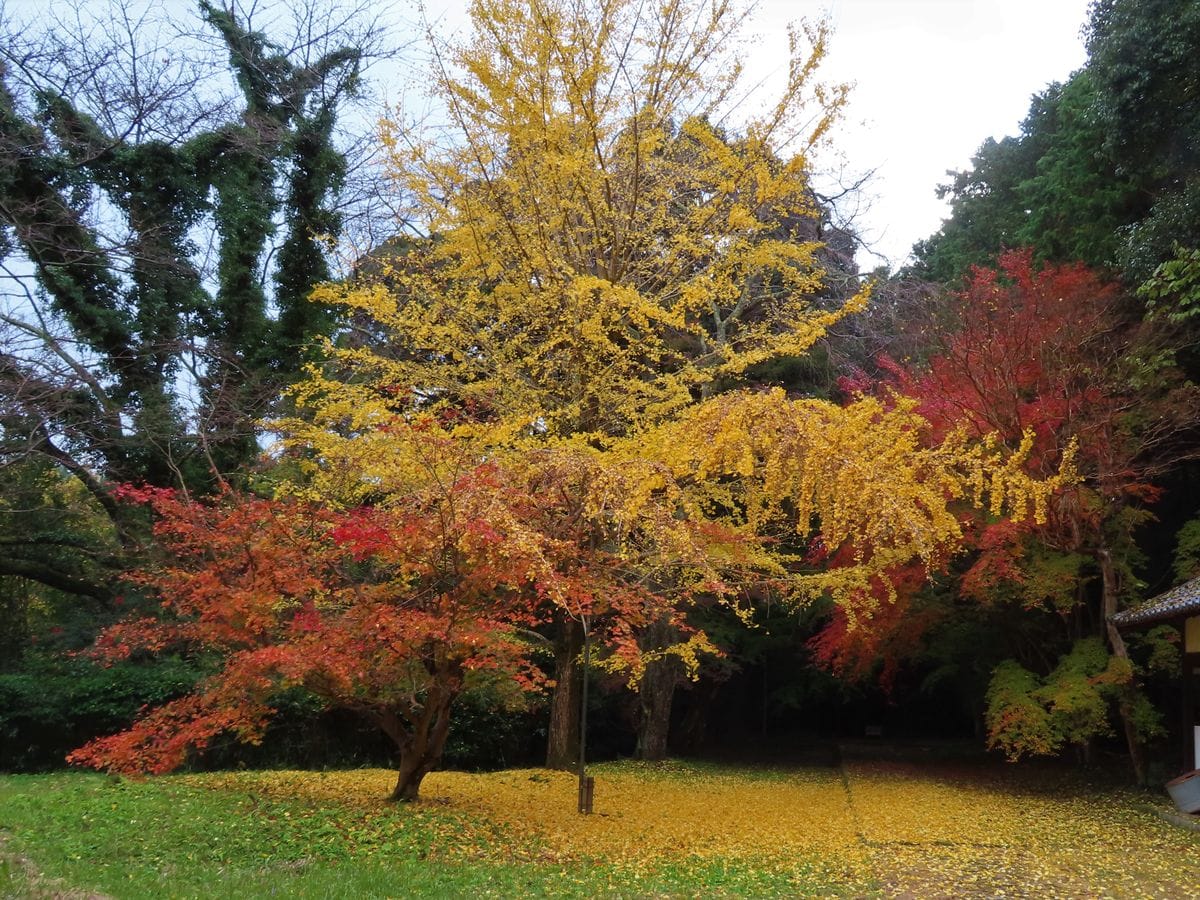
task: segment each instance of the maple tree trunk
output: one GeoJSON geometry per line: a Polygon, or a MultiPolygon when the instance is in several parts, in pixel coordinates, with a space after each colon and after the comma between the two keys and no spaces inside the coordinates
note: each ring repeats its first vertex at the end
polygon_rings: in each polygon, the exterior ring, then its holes
{"type": "Polygon", "coordinates": [[[555,666],[555,684],[551,696],[547,743],[546,768],[574,771],[578,764],[582,670],[579,657],[583,644],[583,631],[580,623],[564,616],[557,624],[557,632],[554,642],[555,666]]]}
{"type": "Polygon", "coordinates": [[[421,781],[440,762],[448,734],[451,706],[458,691],[431,689],[424,706],[417,716],[407,719],[408,728],[401,717],[390,711],[381,714],[379,722],[384,731],[391,736],[397,745],[399,756],[397,783],[387,800],[401,802],[412,802],[418,800],[421,781]]]}
{"type": "MultiPolygon", "coordinates": [[[[1102,549],[1096,553],[1102,576],[1102,613],[1108,639],[1114,655],[1122,659],[1129,659],[1127,648],[1118,628],[1111,622],[1110,617],[1117,612],[1117,599],[1118,591],[1116,571],[1108,549],[1102,549]]],[[[1135,689],[1132,682],[1123,687],[1118,702],[1118,708],[1136,780],[1140,786],[1147,783],[1144,751],[1133,720],[1132,694],[1135,689]]]]}
{"type": "Polygon", "coordinates": [[[419,751],[406,752],[402,747],[396,785],[389,797],[389,801],[406,802],[418,801],[420,785],[425,775],[432,769],[432,765],[424,765],[425,761],[419,751]]]}

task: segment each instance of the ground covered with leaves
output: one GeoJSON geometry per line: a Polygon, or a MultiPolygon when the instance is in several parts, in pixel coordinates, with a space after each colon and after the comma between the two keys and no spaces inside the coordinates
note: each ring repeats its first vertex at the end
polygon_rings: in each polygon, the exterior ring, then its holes
{"type": "Polygon", "coordinates": [[[0,872],[0,895],[39,883],[118,896],[230,896],[267,893],[291,896],[693,896],[863,895],[1069,897],[1192,897],[1200,880],[1200,834],[1165,823],[1147,808],[1153,797],[1049,771],[966,763],[847,759],[840,767],[758,768],[672,762],[658,765],[622,763],[597,766],[595,815],[583,818],[574,811],[576,780],[569,774],[537,770],[512,770],[487,774],[435,773],[426,779],[422,804],[396,807],[383,801],[394,776],[383,769],[330,772],[252,772],[180,776],[133,783],[77,774],[0,780],[0,826],[10,860],[0,872]]]}

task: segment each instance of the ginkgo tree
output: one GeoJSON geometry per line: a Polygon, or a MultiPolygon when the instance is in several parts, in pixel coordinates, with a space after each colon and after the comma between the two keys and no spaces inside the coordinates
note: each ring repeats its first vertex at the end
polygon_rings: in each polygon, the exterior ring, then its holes
{"type": "MultiPolygon", "coordinates": [[[[511,448],[560,440],[602,447],[672,417],[764,360],[805,351],[828,325],[865,302],[865,290],[840,308],[822,308],[813,302],[823,286],[808,154],[824,140],[845,99],[845,87],[821,85],[816,78],[829,35],[823,25],[795,31],[781,95],[760,108],[741,82],[744,10],[727,0],[598,1],[481,0],[470,7],[474,34],[458,44],[432,43],[432,93],[444,112],[434,128],[389,123],[384,134],[396,179],[414,202],[407,219],[430,237],[385,260],[380,284],[329,285],[317,299],[353,310],[381,325],[387,349],[368,346],[339,355],[355,371],[353,388],[329,386],[317,375],[306,389],[364,409],[382,387],[396,401],[470,408],[489,445],[511,448]]],[[[560,766],[573,759],[579,628],[565,618],[557,631],[559,651],[549,758],[560,766]]]]}
{"type": "MultiPolygon", "coordinates": [[[[315,372],[296,394],[311,418],[287,426],[325,462],[357,479],[386,465],[387,421],[406,410],[442,409],[491,456],[559,444],[653,457],[663,442],[687,443],[688,435],[659,429],[742,379],[756,363],[805,351],[837,320],[865,305],[866,288],[834,309],[815,301],[823,284],[808,156],[824,141],[844,102],[845,88],[818,82],[829,33],[821,24],[795,31],[780,97],[757,107],[740,86],[741,9],[725,0],[661,0],[655,3],[543,0],[480,0],[471,6],[473,34],[459,44],[433,43],[432,91],[444,112],[434,131],[390,123],[384,132],[395,176],[414,201],[409,217],[428,236],[381,260],[378,280],[322,287],[316,298],[347,310],[362,329],[333,351],[336,364],[315,372]]],[[[558,651],[548,759],[559,766],[573,761],[579,628],[564,614],[556,634],[558,651]]],[[[831,585],[868,580],[860,567],[849,567],[831,585]]],[[[864,495],[847,469],[840,475],[839,490],[864,495]]],[[[803,517],[795,522],[805,534],[814,523],[803,517]]],[[[878,428],[867,414],[856,427],[878,428]]],[[[808,427],[830,427],[816,415],[808,427]]]]}
{"type": "MultiPolygon", "coordinates": [[[[754,115],[738,91],[740,10],[724,0],[479,0],[472,5],[473,38],[457,46],[434,45],[433,85],[454,139],[391,124],[386,137],[394,169],[427,233],[361,270],[373,276],[318,289],[315,299],[343,310],[348,326],[293,392],[297,415],[274,423],[294,476],[281,493],[331,519],[299,561],[339,560],[314,577],[311,602],[327,619],[340,687],[296,667],[254,673],[260,713],[273,686],[301,683],[337,705],[359,708],[402,671],[438,673],[441,658],[455,665],[406,693],[407,709],[448,714],[470,656],[460,639],[488,640],[490,665],[519,678],[523,663],[517,635],[551,633],[556,657],[549,760],[562,766],[572,760],[579,622],[589,620],[606,646],[605,664],[643,686],[671,658],[688,667],[713,646],[686,621],[692,602],[749,603],[766,582],[798,602],[827,594],[862,619],[892,596],[890,573],[900,564],[935,565],[962,541],[958,503],[983,504],[994,513],[1038,518],[1069,469],[1035,480],[1021,467],[1028,443],[1009,448],[950,429],[931,445],[928,423],[909,402],[888,406],[867,398],[846,407],[736,385],[756,363],[805,350],[832,323],[866,303],[865,290],[834,310],[815,303],[822,281],[817,244],[800,225],[814,212],[806,154],[825,134],[845,94],[814,82],[827,35],[820,26],[795,36],[783,98],[754,115]],[[845,565],[825,571],[806,562],[818,543],[844,554],[845,565]],[[454,610],[454,630],[421,604],[454,610]],[[641,638],[656,628],[669,636],[651,646],[641,638]]],[[[242,642],[210,647],[227,665],[207,689],[219,710],[243,660],[288,649],[297,617],[277,589],[255,594],[252,617],[221,615],[221,596],[198,596],[182,618],[202,623],[212,615],[243,633],[242,642]]],[[[159,742],[206,711],[186,704],[76,756],[99,767],[139,760],[139,741],[159,742]]],[[[405,756],[412,723],[402,729],[399,799],[415,796],[421,774],[436,762],[436,741],[405,756]]],[[[168,596],[192,584],[204,558],[154,586],[168,596]]],[[[239,550],[217,579],[237,583],[250,570],[239,550]]],[[[235,716],[225,725],[256,735],[235,716]]]]}

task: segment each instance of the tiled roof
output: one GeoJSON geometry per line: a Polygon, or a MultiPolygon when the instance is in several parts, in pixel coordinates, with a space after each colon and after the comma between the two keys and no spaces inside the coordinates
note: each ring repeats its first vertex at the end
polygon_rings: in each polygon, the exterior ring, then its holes
{"type": "Polygon", "coordinates": [[[1168,621],[1200,614],[1200,577],[1176,587],[1136,608],[1117,613],[1110,617],[1111,621],[1120,627],[1149,624],[1168,621]]]}

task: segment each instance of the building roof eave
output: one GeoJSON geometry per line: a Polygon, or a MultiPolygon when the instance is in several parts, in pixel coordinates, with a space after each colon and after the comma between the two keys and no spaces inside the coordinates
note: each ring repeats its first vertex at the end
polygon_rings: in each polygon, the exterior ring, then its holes
{"type": "Polygon", "coordinates": [[[1178,586],[1158,596],[1135,608],[1121,611],[1109,617],[1110,621],[1120,628],[1154,624],[1179,620],[1196,615],[1200,615],[1200,577],[1178,586]]]}

